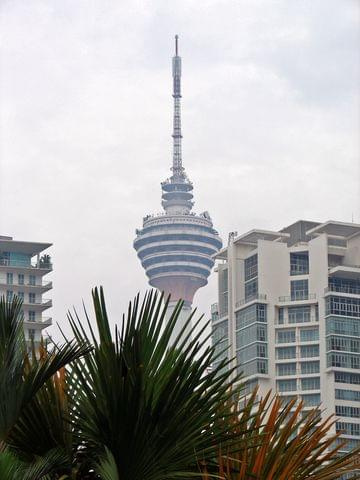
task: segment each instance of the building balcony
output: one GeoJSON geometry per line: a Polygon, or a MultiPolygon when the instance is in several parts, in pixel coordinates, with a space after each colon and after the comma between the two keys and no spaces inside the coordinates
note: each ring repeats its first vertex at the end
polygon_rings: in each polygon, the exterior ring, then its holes
{"type": "Polygon", "coordinates": [[[280,304],[290,304],[297,303],[301,304],[302,302],[306,302],[313,301],[312,303],[317,303],[313,300],[316,300],[316,294],[312,293],[298,292],[293,295],[285,296],[280,296],[278,300],[280,304]]]}
{"type": "Polygon", "coordinates": [[[52,289],[53,285],[52,286],[52,281],[46,281],[48,282],[43,282],[40,284],[33,284],[28,282],[24,283],[5,283],[7,282],[1,283],[0,281],[0,286],[4,286],[8,289],[11,289],[15,291],[31,291],[44,292],[52,289]]]}
{"type": "Polygon", "coordinates": [[[341,286],[335,285],[330,285],[324,289],[324,292],[325,296],[329,294],[349,295],[354,296],[360,297],[360,287],[341,286]]]}
{"type": "Polygon", "coordinates": [[[40,321],[38,320],[34,321],[24,320],[23,323],[25,327],[29,328],[33,328],[42,329],[52,325],[52,318],[50,317],[43,317],[40,321]]]}
{"type": "Polygon", "coordinates": [[[28,308],[42,309],[43,310],[52,307],[52,300],[50,299],[42,299],[41,301],[37,300],[34,302],[30,302],[27,300],[26,299],[23,303],[23,307],[28,308]]]}
{"type": "Polygon", "coordinates": [[[266,302],[267,297],[266,294],[255,294],[257,295],[252,295],[243,299],[242,299],[237,302],[236,301],[235,308],[237,309],[249,303],[258,302],[258,301],[262,302],[266,302]]]}
{"type": "Polygon", "coordinates": [[[18,271],[25,270],[25,271],[37,269],[38,270],[48,271],[52,271],[52,263],[50,262],[46,262],[42,261],[29,263],[16,261],[10,261],[12,260],[2,258],[1,260],[0,258],[0,268],[4,270],[4,266],[7,270],[11,269],[9,270],[15,269],[15,271],[18,271]]]}

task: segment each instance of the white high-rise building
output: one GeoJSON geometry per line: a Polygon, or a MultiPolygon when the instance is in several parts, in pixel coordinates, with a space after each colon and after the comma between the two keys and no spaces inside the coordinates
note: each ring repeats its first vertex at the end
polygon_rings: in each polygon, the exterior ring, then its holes
{"type": "Polygon", "coordinates": [[[299,221],[279,231],[253,230],[242,235],[230,234],[228,245],[216,255],[218,279],[218,304],[212,307],[213,340],[223,339],[218,348],[229,346],[228,356],[235,357],[238,370],[243,371],[248,381],[249,390],[259,385],[259,394],[263,395],[271,389],[287,399],[295,398],[303,401],[305,410],[320,404],[326,415],[335,414],[337,419],[334,429],[343,432],[343,436],[349,440],[347,450],[360,445],[360,224],[331,221],[321,223],[306,221],[299,221]]]}
{"type": "Polygon", "coordinates": [[[23,300],[23,313],[25,336],[25,340],[30,341],[39,342],[41,338],[41,331],[52,324],[51,317],[44,317],[43,312],[52,306],[52,299],[43,299],[43,294],[52,288],[52,281],[44,281],[43,277],[52,271],[52,264],[49,255],[41,253],[52,245],[48,243],[44,243],[20,241],[15,241],[12,237],[0,236],[0,296],[4,296],[9,302],[15,294],[23,300]]]}

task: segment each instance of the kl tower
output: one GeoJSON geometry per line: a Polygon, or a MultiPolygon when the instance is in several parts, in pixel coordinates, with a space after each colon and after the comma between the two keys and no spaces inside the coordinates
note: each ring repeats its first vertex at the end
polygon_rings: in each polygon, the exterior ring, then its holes
{"type": "Polygon", "coordinates": [[[182,154],[181,145],[182,141],[181,124],[181,58],[178,54],[178,36],[175,36],[175,55],[172,59],[173,93],[174,110],[173,115],[173,142],[172,175],[168,179],[161,183],[163,213],[144,216],[142,229],[136,231],[137,236],[134,242],[134,247],[149,280],[150,285],[157,288],[166,295],[171,295],[170,309],[174,307],[179,299],[184,301],[183,309],[175,331],[174,336],[180,331],[190,314],[194,295],[198,289],[206,285],[214,263],[213,256],[222,246],[222,242],[207,212],[196,214],[191,211],[193,206],[193,185],[186,175],[182,162],[182,154]]]}

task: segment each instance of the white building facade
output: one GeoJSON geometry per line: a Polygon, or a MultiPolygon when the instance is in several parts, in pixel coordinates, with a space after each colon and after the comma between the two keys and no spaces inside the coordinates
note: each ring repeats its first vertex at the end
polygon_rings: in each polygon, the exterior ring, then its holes
{"type": "Polygon", "coordinates": [[[44,276],[48,274],[52,271],[52,264],[49,255],[41,253],[52,245],[47,243],[16,241],[11,237],[4,236],[0,236],[0,296],[4,296],[9,302],[16,295],[23,300],[23,315],[25,339],[29,342],[40,342],[42,330],[52,324],[51,318],[43,315],[44,312],[52,306],[52,300],[47,298],[43,298],[43,294],[45,294],[52,289],[52,282],[44,280],[44,276]]]}
{"type": "Polygon", "coordinates": [[[212,307],[213,340],[222,339],[219,350],[229,345],[228,356],[235,357],[238,370],[243,372],[247,380],[249,390],[258,385],[261,396],[271,389],[287,399],[295,398],[304,402],[304,408],[309,409],[320,404],[326,415],[336,414],[337,420],[334,429],[343,432],[343,437],[349,439],[347,449],[360,446],[360,225],[333,221],[323,223],[299,221],[279,231],[254,230],[239,236],[235,232],[229,235],[229,244],[216,255],[218,280],[218,304],[212,307]]]}

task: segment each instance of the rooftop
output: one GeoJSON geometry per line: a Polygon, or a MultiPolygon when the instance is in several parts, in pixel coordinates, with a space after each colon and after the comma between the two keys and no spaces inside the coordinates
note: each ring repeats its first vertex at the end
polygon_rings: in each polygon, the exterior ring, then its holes
{"type": "Polygon", "coordinates": [[[52,244],[50,243],[31,242],[25,241],[19,241],[15,240],[11,237],[5,236],[0,236],[0,251],[13,252],[28,254],[33,256],[52,246],[52,244]]]}

